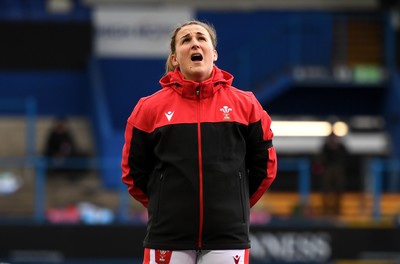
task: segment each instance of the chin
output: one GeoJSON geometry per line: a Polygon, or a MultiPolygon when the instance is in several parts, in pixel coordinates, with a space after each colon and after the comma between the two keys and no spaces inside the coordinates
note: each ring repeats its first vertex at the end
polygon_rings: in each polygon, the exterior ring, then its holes
{"type": "Polygon", "coordinates": [[[209,78],[211,78],[210,77],[212,73],[212,69],[206,69],[208,70],[197,68],[191,68],[190,73],[190,75],[193,77],[197,77],[195,78],[205,80],[209,78]]]}

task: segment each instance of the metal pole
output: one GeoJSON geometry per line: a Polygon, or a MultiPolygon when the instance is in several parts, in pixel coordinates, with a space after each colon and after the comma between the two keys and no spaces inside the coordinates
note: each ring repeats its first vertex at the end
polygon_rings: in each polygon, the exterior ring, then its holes
{"type": "Polygon", "coordinates": [[[37,223],[44,223],[45,219],[45,205],[46,199],[45,194],[46,190],[45,186],[46,182],[46,174],[47,164],[45,159],[41,158],[36,160],[36,165],[35,198],[35,219],[37,223]]]}

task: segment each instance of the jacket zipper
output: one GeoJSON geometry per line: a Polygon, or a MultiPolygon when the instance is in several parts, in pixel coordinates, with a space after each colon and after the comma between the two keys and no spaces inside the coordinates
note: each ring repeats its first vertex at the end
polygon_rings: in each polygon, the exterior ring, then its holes
{"type": "Polygon", "coordinates": [[[198,152],[199,174],[199,229],[198,244],[198,248],[201,249],[202,247],[203,224],[203,180],[202,159],[201,139],[200,118],[201,113],[200,108],[200,85],[199,85],[196,90],[196,94],[198,101],[197,123],[198,141],[198,152]]]}

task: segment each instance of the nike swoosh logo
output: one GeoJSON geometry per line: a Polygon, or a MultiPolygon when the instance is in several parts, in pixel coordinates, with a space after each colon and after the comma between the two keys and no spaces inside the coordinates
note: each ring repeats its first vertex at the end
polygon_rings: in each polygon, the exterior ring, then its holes
{"type": "Polygon", "coordinates": [[[170,121],[174,113],[174,111],[169,111],[165,113],[166,118],[167,116],[168,121],[170,121]]]}

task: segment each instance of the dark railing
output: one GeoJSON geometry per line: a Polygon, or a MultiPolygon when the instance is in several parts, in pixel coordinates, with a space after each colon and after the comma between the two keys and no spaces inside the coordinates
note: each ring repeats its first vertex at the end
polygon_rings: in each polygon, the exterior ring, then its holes
{"type": "MultiPolygon", "coordinates": [[[[54,164],[51,159],[43,158],[37,158],[33,159],[27,158],[0,158],[0,166],[5,165],[9,167],[20,167],[31,168],[35,173],[34,202],[34,214],[30,220],[32,220],[37,223],[44,223],[46,220],[46,191],[47,171],[52,168],[65,169],[91,169],[95,170],[108,169],[112,169],[116,171],[120,171],[120,160],[118,159],[72,158],[65,160],[62,166],[54,164]]],[[[304,204],[308,203],[310,191],[310,163],[308,159],[303,158],[301,159],[287,159],[279,161],[279,171],[294,171],[298,173],[298,191],[300,195],[300,203],[304,204]]],[[[118,186],[118,195],[119,199],[116,221],[123,223],[129,221],[129,200],[130,198],[126,187],[122,182],[118,186]]]]}
{"type": "MultiPolygon", "coordinates": [[[[35,173],[34,208],[34,214],[31,219],[20,219],[23,220],[31,220],[36,223],[44,223],[46,220],[45,209],[46,201],[46,192],[47,170],[56,167],[61,168],[52,164],[52,159],[40,158],[33,159],[29,158],[0,158],[0,166],[15,167],[24,167],[33,169],[35,173]]],[[[370,164],[370,182],[372,187],[369,191],[373,199],[373,207],[371,219],[380,221],[381,215],[381,199],[382,195],[385,191],[383,187],[384,175],[389,172],[389,187],[399,181],[400,169],[400,161],[394,160],[373,159],[370,164]]],[[[280,171],[291,171],[297,172],[298,180],[298,192],[300,195],[300,203],[306,205],[309,201],[311,181],[311,177],[310,160],[306,158],[300,158],[296,159],[280,159],[278,166],[280,171]]],[[[120,159],[93,159],[71,158],[65,162],[62,168],[73,169],[89,169],[100,170],[103,168],[107,169],[120,170],[120,159]]],[[[117,189],[119,198],[116,222],[122,223],[129,222],[130,199],[126,186],[121,183],[117,189]]]]}
{"type": "Polygon", "coordinates": [[[388,188],[384,191],[386,192],[394,193],[398,191],[400,180],[400,160],[388,159],[373,159],[370,164],[370,182],[373,201],[372,217],[376,220],[380,220],[381,216],[381,200],[384,189],[384,181],[387,181],[388,188]],[[385,177],[386,174],[389,177],[385,177]]]}

